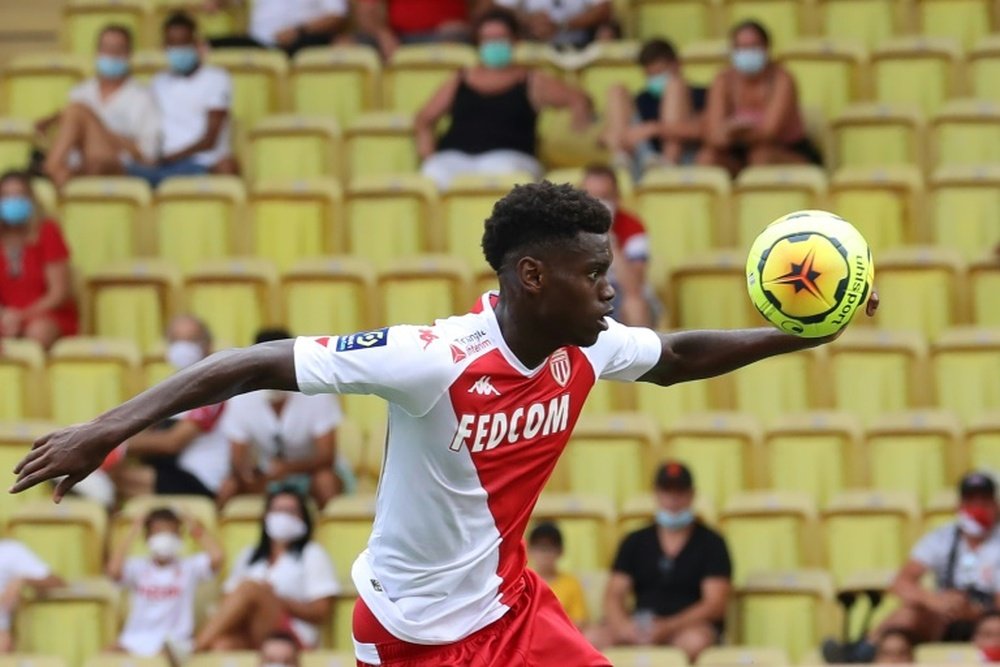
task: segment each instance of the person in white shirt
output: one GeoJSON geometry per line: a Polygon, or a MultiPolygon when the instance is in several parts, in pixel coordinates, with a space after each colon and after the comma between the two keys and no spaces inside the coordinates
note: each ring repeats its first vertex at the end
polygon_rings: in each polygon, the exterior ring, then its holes
{"type": "Polygon", "coordinates": [[[515,11],[524,25],[529,39],[549,43],[557,47],[582,47],[592,41],[597,29],[612,19],[612,0],[495,0],[496,4],[515,11]]]}
{"type": "Polygon", "coordinates": [[[300,648],[296,637],[287,631],[278,630],[272,633],[266,638],[259,651],[261,667],[300,667],[300,648]]]}
{"type": "Polygon", "coordinates": [[[160,159],[154,164],[129,164],[126,173],[148,180],[154,187],[169,177],[209,174],[237,174],[238,168],[231,150],[230,110],[232,94],[232,80],[224,69],[202,64],[199,50],[196,25],[193,19],[182,11],[168,16],[162,28],[169,71],[157,74],[152,81],[152,90],[161,118],[162,141],[160,159]]]}
{"type": "Polygon", "coordinates": [[[312,521],[303,497],[291,489],[282,489],[268,497],[260,539],[257,545],[246,548],[240,555],[224,588],[226,594],[213,615],[198,634],[195,644],[195,651],[259,649],[264,639],[276,629],[290,631],[304,648],[315,648],[319,639],[320,627],[328,620],[334,599],[341,591],[332,563],[323,548],[312,540],[312,521]]]}
{"type": "Polygon", "coordinates": [[[0,653],[12,653],[16,648],[12,632],[13,626],[13,617],[22,598],[22,593],[26,588],[37,592],[64,585],[63,580],[52,572],[47,564],[25,545],[15,540],[3,539],[0,543],[0,653]]]}
{"type": "MultiPolygon", "coordinates": [[[[252,5],[248,35],[237,35],[211,39],[210,44],[215,48],[280,48],[290,56],[305,47],[330,45],[342,27],[346,24],[349,11],[348,0],[255,0],[252,5]]],[[[236,4],[235,0],[215,3],[220,6],[236,4]]]]}
{"type": "Polygon", "coordinates": [[[160,131],[159,113],[151,91],[130,76],[130,61],[133,43],[131,32],[122,25],[109,25],[100,31],[95,65],[96,77],[89,79],[72,89],[69,96],[69,105],[59,113],[38,122],[37,129],[43,134],[58,121],[58,129],[44,163],[44,171],[60,190],[74,175],[122,175],[128,163],[153,164],[158,158],[160,131]]]}

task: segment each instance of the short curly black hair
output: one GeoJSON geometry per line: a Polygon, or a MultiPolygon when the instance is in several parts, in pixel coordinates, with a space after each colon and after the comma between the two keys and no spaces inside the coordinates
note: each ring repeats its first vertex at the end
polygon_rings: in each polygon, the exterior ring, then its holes
{"type": "Polygon", "coordinates": [[[554,184],[548,181],[519,185],[495,204],[491,216],[486,220],[482,246],[485,258],[494,271],[499,274],[515,253],[534,252],[572,239],[580,232],[600,234],[608,233],[611,223],[610,213],[604,205],[578,188],[568,184],[554,184]]]}

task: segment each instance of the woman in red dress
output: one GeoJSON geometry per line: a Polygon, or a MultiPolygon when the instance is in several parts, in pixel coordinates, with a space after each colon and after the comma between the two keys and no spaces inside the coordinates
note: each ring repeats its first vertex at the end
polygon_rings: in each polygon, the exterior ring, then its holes
{"type": "Polygon", "coordinates": [[[78,311],[73,297],[68,248],[56,223],[42,214],[33,198],[29,175],[19,172],[8,172],[0,177],[0,336],[29,338],[37,341],[47,349],[61,336],[74,335],[78,332],[78,311]]]}

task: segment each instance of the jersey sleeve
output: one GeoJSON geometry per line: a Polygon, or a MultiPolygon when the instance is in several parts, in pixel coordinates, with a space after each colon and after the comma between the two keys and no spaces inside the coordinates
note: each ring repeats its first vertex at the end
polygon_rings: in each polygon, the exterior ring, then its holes
{"type": "Polygon", "coordinates": [[[662,352],[662,344],[658,334],[650,329],[639,327],[628,327],[607,317],[609,328],[600,335],[597,342],[589,348],[584,349],[585,353],[594,365],[597,378],[633,382],[651,370],[659,360],[662,352]]]}

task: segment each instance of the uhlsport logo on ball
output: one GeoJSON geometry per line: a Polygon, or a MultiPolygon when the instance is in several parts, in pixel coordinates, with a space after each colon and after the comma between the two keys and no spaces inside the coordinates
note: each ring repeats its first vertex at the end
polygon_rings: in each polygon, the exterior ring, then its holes
{"type": "Polygon", "coordinates": [[[770,224],[753,243],[747,262],[747,283],[750,296],[756,308],[767,320],[788,333],[806,337],[819,337],[833,334],[849,322],[859,307],[867,301],[874,275],[874,268],[869,247],[862,235],[849,223],[835,214],[824,211],[798,211],[782,217],[770,224]]]}

